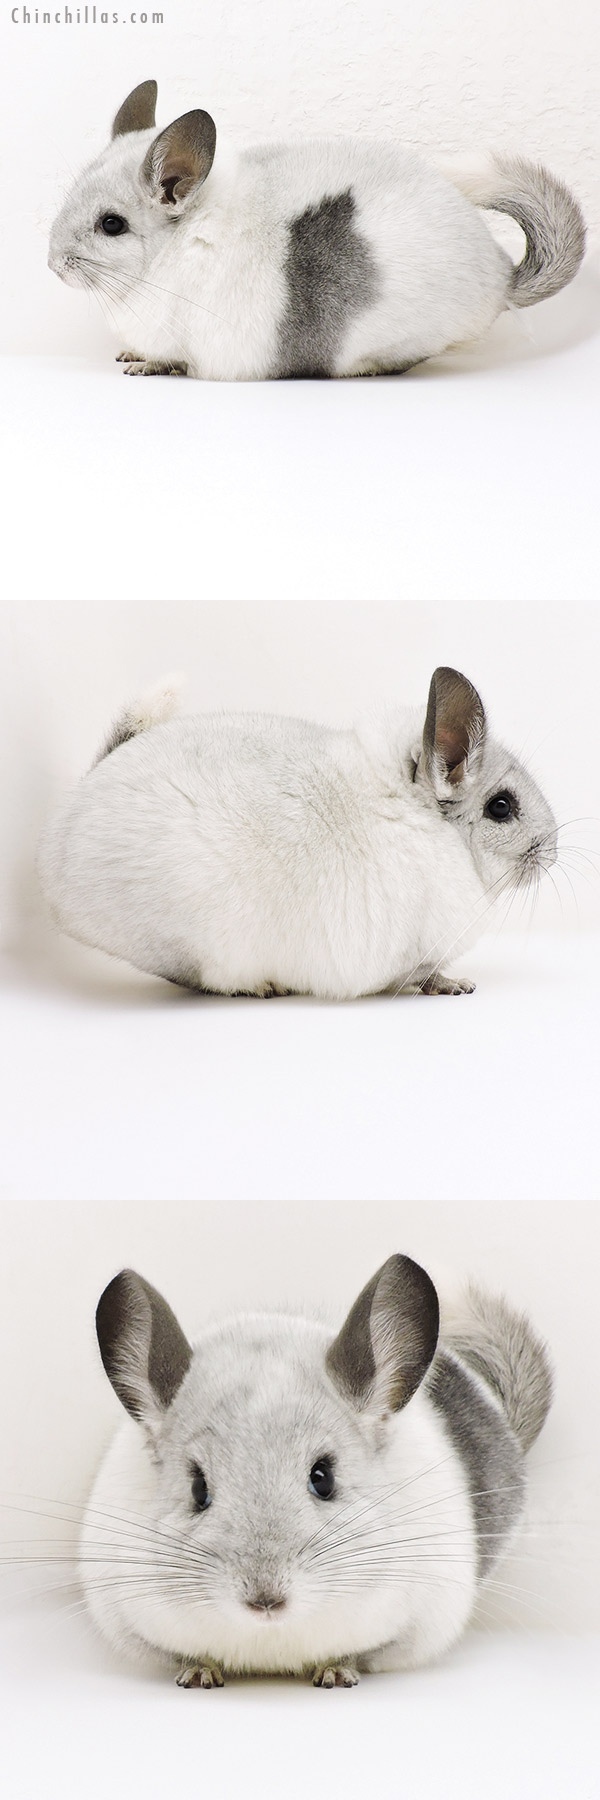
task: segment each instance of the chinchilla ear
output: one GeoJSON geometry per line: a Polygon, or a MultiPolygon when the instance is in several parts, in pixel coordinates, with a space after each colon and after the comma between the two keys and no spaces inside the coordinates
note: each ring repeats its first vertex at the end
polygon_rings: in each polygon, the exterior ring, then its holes
{"type": "Polygon", "coordinates": [[[112,1280],[102,1294],[96,1313],[96,1330],[104,1368],[117,1395],[126,1410],[152,1434],[159,1427],[165,1412],[173,1400],[190,1365],[192,1351],[175,1317],[167,1303],[152,1286],[132,1270],[124,1270],[112,1280]]]}
{"type": "Polygon", "coordinates": [[[436,1291],[427,1273],[406,1255],[392,1255],[360,1294],[326,1356],[327,1372],[336,1386],[359,1410],[384,1415],[404,1407],[423,1380],[435,1352],[439,1331],[439,1305],[436,1291]]]}
{"type": "Polygon", "coordinates": [[[128,96],[118,111],[113,122],[112,133],[113,138],[133,132],[153,128],[156,122],[157,84],[155,80],[149,80],[136,87],[128,96]]]}
{"type": "Polygon", "coordinates": [[[150,146],[142,166],[142,177],[150,191],[152,197],[173,208],[180,206],[192,191],[206,180],[214,159],[216,143],[216,128],[211,116],[197,109],[184,115],[160,133],[150,146]]]}
{"type": "Polygon", "coordinates": [[[423,738],[423,759],[426,773],[439,800],[447,797],[465,778],[468,771],[475,774],[486,735],[486,723],[484,709],[477,691],[465,676],[450,668],[442,667],[435,670],[431,682],[423,738]]]}

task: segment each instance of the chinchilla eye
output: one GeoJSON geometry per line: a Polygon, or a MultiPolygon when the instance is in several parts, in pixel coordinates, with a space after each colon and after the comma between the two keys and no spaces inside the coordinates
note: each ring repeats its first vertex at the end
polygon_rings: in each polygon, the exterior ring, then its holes
{"type": "Polygon", "coordinates": [[[206,1479],[202,1470],[198,1466],[193,1470],[191,1486],[192,1496],[196,1510],[201,1511],[205,1510],[211,1505],[211,1497],[208,1491],[206,1479]]]}
{"type": "Polygon", "coordinates": [[[114,213],[107,213],[101,216],[98,222],[100,230],[106,235],[111,236],[116,236],[128,231],[129,228],[126,220],[121,216],[114,213]]]}
{"type": "Polygon", "coordinates": [[[311,1468],[308,1485],[311,1492],[321,1499],[326,1500],[332,1497],[335,1489],[335,1477],[330,1457],[323,1456],[311,1468]]]}
{"type": "Polygon", "coordinates": [[[505,822],[516,814],[516,804],[514,796],[506,791],[502,791],[490,799],[485,808],[485,815],[497,822],[505,822]]]}

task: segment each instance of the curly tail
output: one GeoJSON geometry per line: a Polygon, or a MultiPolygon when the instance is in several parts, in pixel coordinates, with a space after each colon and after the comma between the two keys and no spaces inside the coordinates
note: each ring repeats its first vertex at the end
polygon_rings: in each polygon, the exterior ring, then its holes
{"type": "Polygon", "coordinates": [[[515,1312],[502,1297],[490,1294],[471,1281],[461,1293],[457,1301],[442,1308],[441,1343],[463,1361],[490,1386],[501,1404],[509,1424],[525,1452],[530,1448],[541,1431],[552,1401],[552,1372],[546,1348],[537,1336],[525,1315],[515,1312]]]}
{"type": "Polygon", "coordinates": [[[511,215],[523,229],[526,240],[526,256],[514,267],[509,292],[509,302],[519,307],[530,306],[557,293],[573,279],[581,263],[585,247],[585,224],[578,204],[565,185],[540,165],[521,159],[494,155],[472,163],[460,157],[447,159],[439,165],[448,180],[477,206],[511,215]]]}
{"type": "Polygon", "coordinates": [[[125,707],[112,726],[91,766],[95,767],[120,745],[152,727],[167,721],[177,713],[182,682],[181,677],[173,676],[147,690],[136,700],[125,707]]]}

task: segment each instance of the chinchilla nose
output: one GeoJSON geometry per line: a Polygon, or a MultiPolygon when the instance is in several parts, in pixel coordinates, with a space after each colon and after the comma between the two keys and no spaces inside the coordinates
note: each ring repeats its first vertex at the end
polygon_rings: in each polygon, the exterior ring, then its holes
{"type": "Polygon", "coordinates": [[[286,1603],[285,1598],[274,1594],[261,1592],[256,1594],[247,1600],[246,1604],[249,1609],[258,1614],[268,1615],[285,1607],[286,1603]]]}
{"type": "Polygon", "coordinates": [[[557,860],[558,852],[557,837],[555,832],[549,832],[544,836],[533,841],[530,846],[529,853],[531,860],[536,862],[544,869],[550,869],[557,860]]]}
{"type": "Polygon", "coordinates": [[[69,254],[52,247],[51,244],[47,260],[48,268],[62,278],[75,268],[75,259],[74,255],[69,254]]]}

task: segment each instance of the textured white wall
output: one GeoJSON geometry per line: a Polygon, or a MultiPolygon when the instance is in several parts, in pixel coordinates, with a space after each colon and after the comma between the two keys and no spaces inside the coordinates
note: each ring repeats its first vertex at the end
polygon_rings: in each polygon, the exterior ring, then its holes
{"type": "Polygon", "coordinates": [[[13,253],[3,300],[2,341],[4,349],[84,352],[105,342],[105,329],[90,301],[60,286],[45,268],[47,228],[73,173],[105,143],[113,112],[132,86],[153,74],[159,81],[159,123],[197,104],[213,112],[220,130],[244,140],[310,132],[361,132],[398,136],[427,152],[491,145],[541,157],[576,188],[592,226],[600,224],[600,172],[598,132],[600,113],[600,31],[596,0],[502,0],[282,0],[159,0],[165,18],[162,27],[129,23],[132,0],[120,1],[117,26],[13,25],[8,3],[3,11],[4,69],[1,110],[13,176],[4,184],[2,210],[13,253]]]}

